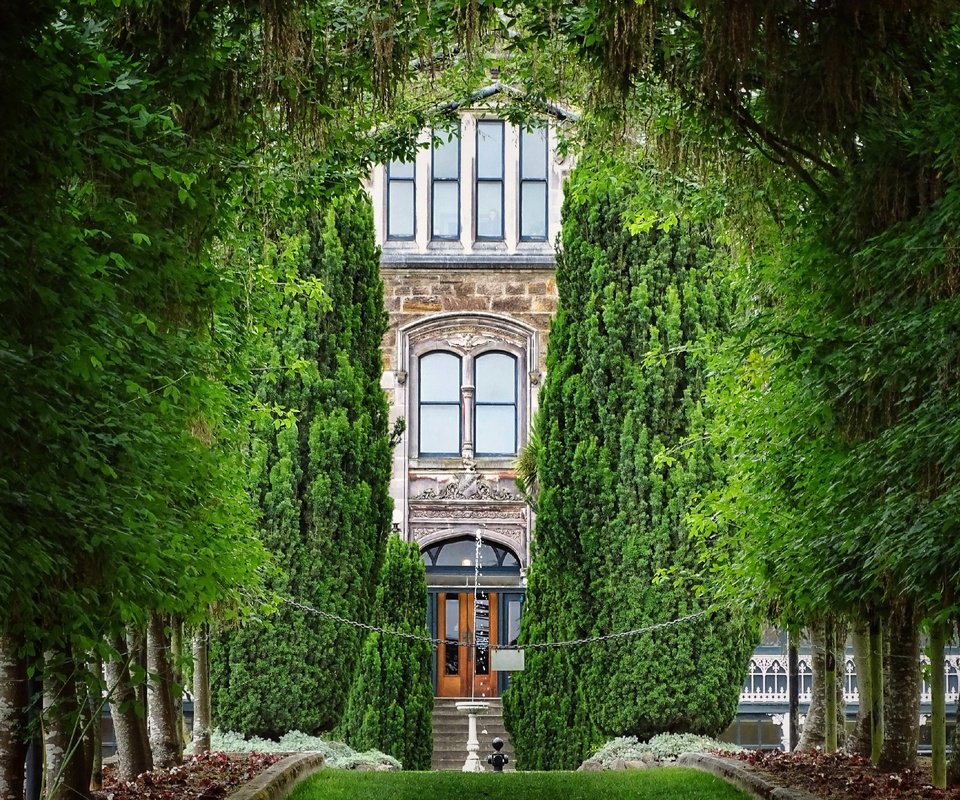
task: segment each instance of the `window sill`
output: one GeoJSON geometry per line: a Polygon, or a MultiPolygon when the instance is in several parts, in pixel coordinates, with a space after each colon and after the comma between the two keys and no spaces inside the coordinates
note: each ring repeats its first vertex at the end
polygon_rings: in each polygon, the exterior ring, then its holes
{"type": "Polygon", "coordinates": [[[554,254],[554,249],[549,240],[544,239],[542,240],[521,240],[517,242],[517,253],[541,253],[548,252],[554,254]]]}
{"type": "MultiPolygon", "coordinates": [[[[425,456],[412,456],[409,462],[409,469],[424,470],[447,471],[453,470],[462,471],[467,468],[465,461],[462,457],[425,456]]],[[[515,456],[479,456],[470,460],[478,472],[497,470],[504,470],[513,471],[516,460],[515,456]]]]}
{"type": "Polygon", "coordinates": [[[476,240],[473,245],[473,250],[478,251],[507,252],[508,250],[505,240],[476,240]]]}

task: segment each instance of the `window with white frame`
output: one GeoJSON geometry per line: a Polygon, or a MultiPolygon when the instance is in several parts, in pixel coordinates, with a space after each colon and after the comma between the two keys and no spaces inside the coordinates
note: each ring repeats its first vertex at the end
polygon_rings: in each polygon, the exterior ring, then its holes
{"type": "Polygon", "coordinates": [[[432,163],[431,174],[431,238],[435,240],[457,240],[460,236],[460,136],[459,129],[455,131],[433,131],[431,150],[432,163]]]}
{"type": "Polygon", "coordinates": [[[525,241],[542,241],[547,239],[547,175],[548,136],[546,126],[520,130],[520,167],[519,171],[520,187],[520,240],[525,241]]]}
{"type": "Polygon", "coordinates": [[[525,129],[500,119],[467,115],[464,129],[431,129],[430,147],[425,148],[411,161],[390,161],[384,169],[384,242],[423,241],[439,243],[462,241],[464,220],[473,229],[467,233],[473,242],[505,243],[509,246],[521,242],[547,243],[549,230],[549,193],[553,180],[549,155],[550,139],[548,125],[525,129]],[[422,217],[427,220],[424,231],[422,217]]]}
{"type": "Polygon", "coordinates": [[[461,396],[462,380],[461,359],[452,353],[440,351],[426,354],[419,359],[419,450],[422,455],[451,456],[459,455],[461,450],[461,396]]]}
{"type": "Polygon", "coordinates": [[[475,220],[477,240],[503,240],[504,233],[504,122],[497,120],[481,120],[477,122],[476,153],[475,220]]]}
{"type": "Polygon", "coordinates": [[[416,195],[415,162],[391,161],[387,168],[387,238],[393,240],[413,240],[415,236],[415,207],[416,195]]]}
{"type": "Polygon", "coordinates": [[[506,353],[490,352],[478,356],[475,361],[475,451],[478,456],[515,454],[517,450],[517,379],[516,358],[506,353]]]}
{"type": "Polygon", "coordinates": [[[428,457],[474,456],[489,457],[515,455],[518,447],[519,410],[518,395],[518,359],[514,354],[498,351],[488,351],[460,356],[444,350],[433,350],[419,355],[417,378],[418,393],[416,426],[418,455],[428,457]]]}

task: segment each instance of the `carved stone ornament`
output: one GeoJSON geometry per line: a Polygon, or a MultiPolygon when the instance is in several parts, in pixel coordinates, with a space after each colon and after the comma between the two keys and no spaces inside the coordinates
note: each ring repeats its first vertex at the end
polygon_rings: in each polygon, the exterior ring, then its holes
{"type": "Polygon", "coordinates": [[[454,480],[446,484],[438,491],[434,489],[428,489],[410,499],[415,500],[481,500],[522,501],[523,499],[519,494],[496,486],[483,478],[475,472],[468,471],[461,474],[454,480]]]}
{"type": "Polygon", "coordinates": [[[502,510],[479,509],[473,508],[434,506],[424,506],[410,507],[410,518],[419,520],[457,521],[464,520],[476,523],[486,520],[500,520],[521,522],[525,520],[524,507],[507,508],[502,510]]]}
{"type": "Polygon", "coordinates": [[[508,344],[518,348],[524,348],[528,340],[513,331],[498,329],[494,332],[478,331],[473,327],[458,327],[445,331],[425,332],[415,338],[417,342],[431,340],[444,341],[450,346],[465,353],[484,346],[508,344]]]}
{"type": "MultiPolygon", "coordinates": [[[[516,547],[520,546],[522,542],[523,532],[519,527],[511,527],[497,526],[493,528],[484,528],[483,537],[488,541],[497,541],[506,542],[516,547]]],[[[449,537],[451,529],[447,526],[440,525],[436,526],[414,527],[411,532],[415,540],[420,541],[428,537],[441,533],[449,537]]]]}
{"type": "Polygon", "coordinates": [[[408,373],[404,370],[397,370],[395,373],[396,381],[398,385],[403,385],[407,382],[408,373]]]}
{"type": "Polygon", "coordinates": [[[542,377],[540,370],[533,370],[529,372],[529,378],[531,385],[536,386],[540,384],[542,377]]]}
{"type": "Polygon", "coordinates": [[[448,337],[447,341],[449,345],[465,350],[471,350],[476,347],[488,344],[493,340],[490,337],[470,332],[452,335],[448,337]]]}

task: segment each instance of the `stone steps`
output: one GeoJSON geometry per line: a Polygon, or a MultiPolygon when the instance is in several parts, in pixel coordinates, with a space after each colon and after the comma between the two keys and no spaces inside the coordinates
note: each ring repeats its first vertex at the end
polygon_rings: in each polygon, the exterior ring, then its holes
{"type": "MultiPolygon", "coordinates": [[[[468,718],[457,711],[456,704],[462,698],[435,698],[433,712],[433,750],[431,768],[437,771],[460,771],[466,758],[466,744],[468,732],[468,718]]],[[[516,769],[513,748],[502,720],[502,704],[498,698],[485,699],[491,706],[484,715],[478,715],[477,721],[480,759],[486,771],[493,771],[485,759],[494,752],[491,743],[497,736],[505,742],[502,752],[510,758],[505,770],[510,771],[516,769]]]]}

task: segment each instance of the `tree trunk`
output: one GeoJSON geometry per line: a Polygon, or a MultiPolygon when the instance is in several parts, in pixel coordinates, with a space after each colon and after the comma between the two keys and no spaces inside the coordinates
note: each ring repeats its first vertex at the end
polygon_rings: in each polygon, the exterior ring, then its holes
{"type": "Polygon", "coordinates": [[[208,641],[209,625],[201,624],[195,631],[192,641],[193,665],[193,697],[194,701],[193,732],[194,754],[207,753],[210,749],[211,727],[211,703],[209,678],[208,641]]]}
{"type": "MultiPolygon", "coordinates": [[[[947,767],[947,780],[948,786],[953,787],[960,786],[960,723],[954,727],[952,738],[952,752],[947,767]]],[[[960,695],[955,705],[955,719],[960,721],[960,695]]]]}
{"type": "Polygon", "coordinates": [[[27,682],[29,702],[27,715],[30,738],[26,757],[25,792],[25,800],[41,800],[43,779],[43,741],[41,727],[43,688],[40,676],[28,678],[27,682]]]}
{"type": "Polygon", "coordinates": [[[831,754],[837,750],[837,694],[835,689],[837,681],[837,642],[835,620],[831,614],[824,623],[824,751],[831,754]]]}
{"type": "Polygon", "coordinates": [[[95,747],[94,734],[94,728],[99,726],[99,720],[94,718],[94,710],[97,700],[86,681],[77,681],[77,694],[78,727],[77,732],[80,737],[79,745],[76,749],[76,756],[81,762],[81,772],[86,778],[86,789],[93,789],[94,751],[95,747]]]}
{"type": "Polygon", "coordinates": [[[932,771],[933,785],[939,788],[946,788],[946,736],[945,713],[945,696],[946,692],[944,666],[944,653],[946,637],[945,626],[941,623],[936,623],[931,626],[930,637],[931,701],[932,706],[931,721],[932,771]]]}
{"type": "MultiPolygon", "coordinates": [[[[826,745],[826,689],[828,685],[826,673],[826,626],[823,620],[811,624],[808,629],[811,646],[811,667],[812,673],[811,700],[797,750],[812,750],[826,745]]],[[[843,653],[847,626],[834,622],[832,639],[834,643],[832,649],[834,666],[832,683],[833,691],[830,703],[832,710],[833,728],[837,746],[842,743],[845,718],[843,691],[844,671],[836,669],[836,663],[846,663],[842,657],[838,659],[837,655],[843,653]]]]}
{"type": "Polygon", "coordinates": [[[170,643],[165,631],[165,620],[162,614],[151,612],[148,623],[147,638],[149,734],[154,763],[158,768],[168,768],[182,763],[182,752],[178,746],[173,698],[174,690],[170,654],[170,643]]]}
{"type": "Polygon", "coordinates": [[[29,702],[26,661],[18,655],[18,643],[14,638],[5,634],[0,634],[0,800],[21,800],[24,789],[24,765],[29,743],[27,739],[27,706],[29,702]]]}
{"type": "Polygon", "coordinates": [[[810,625],[808,629],[811,647],[811,669],[812,673],[811,698],[798,749],[802,751],[812,750],[823,745],[824,741],[824,732],[825,664],[824,625],[822,621],[816,621],[810,625]]]}
{"type": "Polygon", "coordinates": [[[90,787],[94,792],[102,789],[102,710],[104,702],[103,697],[103,660],[99,654],[94,653],[88,663],[89,670],[96,678],[95,684],[97,688],[95,692],[90,692],[88,696],[88,706],[91,723],[86,735],[90,746],[90,768],[91,778],[90,787]]]}
{"type": "Polygon", "coordinates": [[[870,756],[872,764],[877,765],[880,760],[885,732],[884,709],[884,679],[883,664],[884,642],[882,618],[877,611],[872,611],[870,617],[870,640],[869,653],[870,663],[871,703],[871,743],[870,756]]]}
{"type": "Polygon", "coordinates": [[[75,800],[89,797],[89,775],[84,769],[83,748],[77,692],[77,668],[67,647],[63,654],[51,650],[46,654],[43,684],[43,701],[45,765],[45,797],[49,800],[75,800]]]}
{"type": "Polygon", "coordinates": [[[895,772],[915,768],[919,733],[920,669],[919,665],[920,651],[915,605],[911,600],[899,599],[891,606],[888,627],[889,654],[885,672],[885,736],[878,766],[885,771],[895,772]]]}
{"type": "Polygon", "coordinates": [[[849,626],[845,619],[835,620],[835,659],[837,666],[836,679],[835,684],[837,745],[839,749],[845,749],[847,740],[846,721],[846,701],[845,697],[846,677],[846,648],[849,626]]]}
{"type": "Polygon", "coordinates": [[[183,648],[183,624],[181,619],[175,615],[171,619],[170,652],[170,663],[172,679],[172,696],[174,719],[178,753],[182,754],[186,744],[185,727],[183,708],[183,697],[184,679],[182,666],[183,648]]]}
{"type": "Polygon", "coordinates": [[[798,748],[799,733],[799,658],[797,636],[796,632],[790,631],[788,642],[788,671],[789,715],[788,748],[790,752],[798,748]]]}
{"type": "Polygon", "coordinates": [[[103,729],[102,725],[103,713],[103,659],[95,653],[90,662],[90,671],[97,676],[97,683],[98,691],[90,696],[90,714],[93,720],[93,724],[90,729],[90,737],[93,750],[93,759],[90,774],[90,788],[97,792],[103,788],[103,729]]]}
{"type": "MultiPolygon", "coordinates": [[[[128,625],[126,637],[127,643],[126,650],[129,654],[129,668],[134,675],[132,671],[135,665],[144,676],[147,671],[146,636],[144,630],[128,625]]],[[[148,718],[147,689],[146,681],[142,680],[132,684],[140,709],[139,714],[144,721],[144,730],[146,730],[146,722],[148,718]]]]}
{"type": "Polygon", "coordinates": [[[870,631],[868,619],[858,618],[854,623],[852,629],[852,639],[859,698],[858,711],[855,726],[848,739],[846,748],[849,752],[869,758],[871,751],[873,694],[871,679],[870,646],[870,631]]]}
{"type": "Polygon", "coordinates": [[[130,656],[127,651],[127,644],[123,637],[117,636],[112,643],[118,654],[115,660],[108,661],[105,666],[111,713],[118,750],[118,773],[121,781],[133,781],[139,774],[152,770],[152,760],[148,742],[145,718],[139,711],[139,702],[130,675],[130,656]]]}

